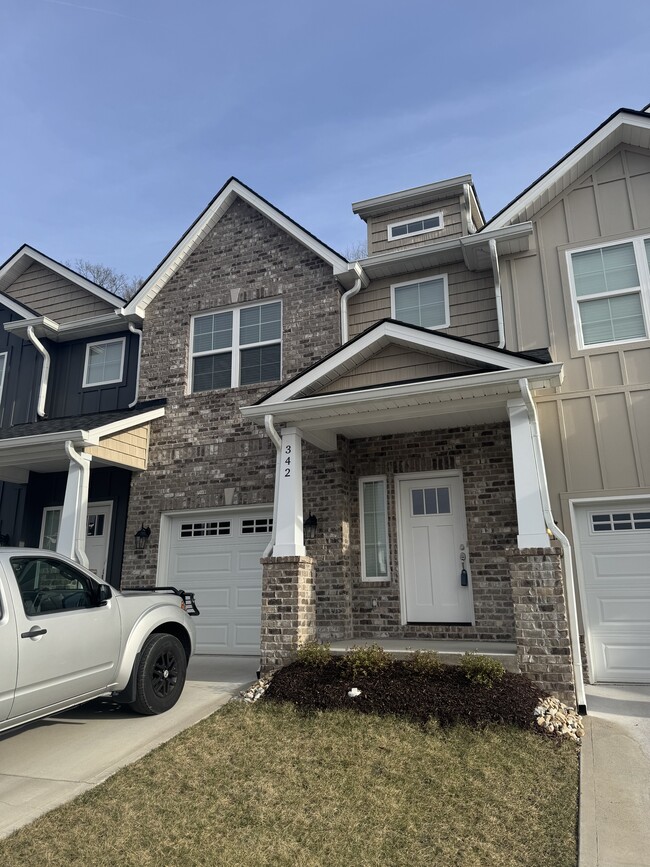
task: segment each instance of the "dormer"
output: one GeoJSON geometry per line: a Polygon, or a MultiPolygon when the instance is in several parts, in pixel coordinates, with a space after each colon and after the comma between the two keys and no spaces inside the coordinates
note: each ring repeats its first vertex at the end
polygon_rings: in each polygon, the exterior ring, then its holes
{"type": "Polygon", "coordinates": [[[351,208],[367,223],[368,256],[404,249],[442,239],[456,238],[476,233],[485,223],[470,174],[354,203],[351,208]]]}

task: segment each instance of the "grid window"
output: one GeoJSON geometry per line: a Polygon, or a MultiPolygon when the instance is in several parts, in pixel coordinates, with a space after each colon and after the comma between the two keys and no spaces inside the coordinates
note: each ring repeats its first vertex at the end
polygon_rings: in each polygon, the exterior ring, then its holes
{"type": "Polygon", "coordinates": [[[388,225],[388,234],[389,240],[397,239],[439,230],[443,228],[443,216],[441,212],[432,214],[410,220],[388,225]]]}
{"type": "Polygon", "coordinates": [[[246,534],[268,533],[272,532],[273,522],[272,518],[258,518],[254,519],[242,519],[242,533],[246,534]]]}
{"type": "Polygon", "coordinates": [[[592,524],[592,528],[594,532],[635,531],[642,530],[650,530],[650,511],[640,511],[638,512],[626,512],[596,513],[591,516],[592,524]]]}
{"type": "Polygon", "coordinates": [[[195,316],[192,322],[192,391],[196,392],[247,385],[281,379],[281,302],[273,302],[217,313],[195,316]]]}
{"type": "Polygon", "coordinates": [[[388,541],[387,518],[387,500],[386,481],[383,477],[379,479],[360,479],[362,576],[363,580],[384,580],[388,578],[388,541]]]}
{"type": "Polygon", "coordinates": [[[231,521],[206,521],[202,522],[185,523],[181,524],[180,533],[180,538],[187,538],[208,537],[230,535],[231,531],[231,521]]]}
{"type": "Polygon", "coordinates": [[[87,387],[122,382],[125,344],[125,338],[121,338],[114,340],[91,343],[87,343],[83,385],[87,387]]]}
{"type": "Polygon", "coordinates": [[[449,323],[447,280],[446,274],[420,281],[394,285],[392,289],[393,303],[393,317],[402,322],[418,325],[427,328],[441,328],[448,327],[449,323]]]}
{"type": "Polygon", "coordinates": [[[633,240],[569,253],[570,275],[577,322],[579,342],[581,346],[590,346],[644,339],[648,337],[647,309],[650,302],[650,239],[637,238],[633,240]]]}
{"type": "Polygon", "coordinates": [[[411,493],[412,501],[412,515],[416,516],[446,514],[450,514],[451,510],[450,491],[448,487],[413,489],[411,493]]]}

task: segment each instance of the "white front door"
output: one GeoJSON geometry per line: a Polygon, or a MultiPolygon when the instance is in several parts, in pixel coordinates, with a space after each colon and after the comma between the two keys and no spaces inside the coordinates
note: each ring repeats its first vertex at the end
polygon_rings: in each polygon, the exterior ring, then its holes
{"type": "MultiPolygon", "coordinates": [[[[89,563],[89,569],[101,579],[105,580],[112,513],[112,502],[88,503],[87,530],[85,548],[89,563]]],[[[40,547],[49,550],[56,551],[62,506],[44,508],[41,531],[40,547]]]]}
{"type": "Polygon", "coordinates": [[[399,510],[401,563],[400,568],[404,590],[403,594],[406,610],[406,621],[410,623],[472,623],[473,611],[462,479],[458,474],[428,474],[419,476],[402,476],[397,479],[399,510]]]}
{"type": "Polygon", "coordinates": [[[596,682],[635,682],[650,683],[650,501],[638,501],[601,503],[576,507],[578,563],[582,587],[582,607],[592,680],[596,682]]]}

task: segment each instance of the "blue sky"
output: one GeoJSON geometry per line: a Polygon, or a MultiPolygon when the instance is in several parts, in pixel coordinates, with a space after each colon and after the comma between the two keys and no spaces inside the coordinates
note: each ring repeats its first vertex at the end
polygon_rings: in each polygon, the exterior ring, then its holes
{"type": "Polygon", "coordinates": [[[235,175],[341,252],[364,236],[363,223],[351,213],[350,202],[471,172],[486,216],[491,216],[619,106],[640,108],[650,101],[648,2],[528,2],[394,2],[359,0],[314,2],[240,0],[239,4],[196,0],[3,0],[0,11],[3,46],[0,56],[0,262],[25,241],[61,261],[85,258],[133,275],[147,275],[230,175],[235,175]]]}

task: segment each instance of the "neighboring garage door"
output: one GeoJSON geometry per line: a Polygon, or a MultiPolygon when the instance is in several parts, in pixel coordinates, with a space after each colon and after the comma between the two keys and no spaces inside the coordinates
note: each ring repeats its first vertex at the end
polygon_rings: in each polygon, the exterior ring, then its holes
{"type": "Polygon", "coordinates": [[[592,678],[598,682],[650,682],[650,501],[631,501],[624,503],[610,503],[578,508],[576,512],[583,593],[582,605],[590,652],[592,678]]]}
{"type": "Polygon", "coordinates": [[[195,592],[200,615],[194,620],[197,630],[197,652],[205,654],[225,654],[258,655],[260,650],[261,594],[262,574],[260,559],[271,537],[272,511],[263,509],[254,511],[190,513],[170,518],[167,578],[164,583],[195,592]]]}

